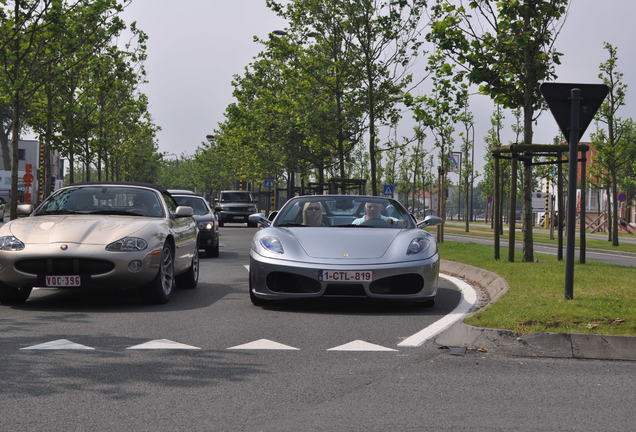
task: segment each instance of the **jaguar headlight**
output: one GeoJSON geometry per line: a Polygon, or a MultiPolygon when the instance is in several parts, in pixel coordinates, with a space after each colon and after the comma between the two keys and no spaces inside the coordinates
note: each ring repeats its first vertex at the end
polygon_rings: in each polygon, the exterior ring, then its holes
{"type": "Polygon", "coordinates": [[[132,237],[126,237],[109,244],[106,246],[106,250],[111,251],[122,251],[129,252],[140,251],[145,250],[148,246],[147,242],[144,239],[132,237]]]}
{"type": "Polygon", "coordinates": [[[20,240],[13,236],[4,236],[0,238],[0,250],[5,251],[16,251],[23,250],[25,246],[20,240]]]}
{"type": "Polygon", "coordinates": [[[265,236],[260,239],[259,242],[262,247],[268,251],[277,253],[282,254],[284,253],[283,247],[279,239],[275,237],[271,236],[265,236]]]}
{"type": "Polygon", "coordinates": [[[428,243],[426,239],[422,237],[417,237],[412,240],[409,245],[407,249],[407,255],[416,254],[420,252],[425,249],[428,245],[428,243]]]}

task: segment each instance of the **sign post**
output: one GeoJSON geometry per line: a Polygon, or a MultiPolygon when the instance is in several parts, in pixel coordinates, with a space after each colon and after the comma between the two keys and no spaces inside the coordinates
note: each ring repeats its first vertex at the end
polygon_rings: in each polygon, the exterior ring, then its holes
{"type": "MultiPolygon", "coordinates": [[[[542,83],[539,88],[563,134],[569,142],[567,221],[566,265],[565,272],[565,299],[573,299],[575,237],[576,231],[576,202],[578,150],[578,142],[605,98],[609,90],[606,85],[599,84],[542,83]]],[[[581,232],[582,238],[581,244],[584,249],[584,230],[585,220],[581,220],[582,228],[581,232]]]]}

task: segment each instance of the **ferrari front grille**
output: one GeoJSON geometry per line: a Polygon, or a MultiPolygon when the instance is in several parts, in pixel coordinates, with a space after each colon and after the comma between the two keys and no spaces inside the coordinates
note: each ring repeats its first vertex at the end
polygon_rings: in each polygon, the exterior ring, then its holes
{"type": "Polygon", "coordinates": [[[273,272],[268,275],[266,280],[267,286],[271,291],[285,293],[316,293],[320,291],[320,282],[311,278],[291,273],[281,272],[273,272]]]}
{"type": "Polygon", "coordinates": [[[376,294],[399,295],[403,295],[416,294],[422,290],[424,283],[422,277],[417,274],[412,273],[410,274],[406,274],[393,276],[380,279],[371,283],[369,288],[372,293],[376,294]]]}

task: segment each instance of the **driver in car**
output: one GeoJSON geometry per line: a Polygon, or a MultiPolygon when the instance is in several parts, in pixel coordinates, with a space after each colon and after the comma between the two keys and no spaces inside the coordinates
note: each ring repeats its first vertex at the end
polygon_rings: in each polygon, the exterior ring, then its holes
{"type": "Polygon", "coordinates": [[[365,215],[352,221],[352,225],[378,225],[380,226],[392,224],[398,222],[394,219],[383,215],[381,213],[384,207],[380,202],[365,202],[365,215]]]}

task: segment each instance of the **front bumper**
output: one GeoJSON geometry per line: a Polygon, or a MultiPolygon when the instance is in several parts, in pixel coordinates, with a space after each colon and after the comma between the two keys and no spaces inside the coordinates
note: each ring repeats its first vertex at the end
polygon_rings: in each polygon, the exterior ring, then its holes
{"type": "Polygon", "coordinates": [[[365,297],[390,300],[400,300],[423,301],[434,298],[438,290],[439,258],[438,254],[423,260],[384,264],[362,264],[348,265],[339,260],[339,264],[314,264],[274,259],[262,256],[250,250],[250,286],[255,296],[262,299],[270,299],[315,298],[324,296],[335,297],[365,297]],[[362,281],[347,283],[327,282],[320,280],[321,270],[352,271],[373,271],[373,282],[362,281]],[[298,282],[299,287],[282,290],[273,283],[285,278],[289,281],[298,282]],[[409,281],[419,281],[415,289],[405,286],[409,281]]]}
{"type": "Polygon", "coordinates": [[[216,213],[217,218],[219,222],[228,223],[236,222],[238,223],[245,222],[249,222],[248,219],[250,215],[256,213],[254,212],[225,211],[221,211],[216,213]]]}
{"type": "Polygon", "coordinates": [[[214,230],[200,230],[198,240],[198,247],[201,249],[209,248],[213,247],[218,244],[218,231],[214,230]]]}
{"type": "Polygon", "coordinates": [[[79,274],[81,279],[81,285],[78,289],[91,288],[123,288],[140,286],[153,280],[159,271],[160,255],[151,255],[152,248],[137,252],[110,252],[105,250],[103,245],[91,245],[67,243],[68,249],[62,252],[60,248],[61,243],[51,243],[53,244],[27,245],[23,251],[0,251],[0,283],[19,288],[45,286],[44,282],[46,274],[55,275],[70,275],[79,274]],[[81,264],[86,260],[100,260],[112,264],[112,269],[102,273],[93,273],[81,264]],[[24,263],[18,263],[26,260],[30,260],[35,263],[44,261],[43,267],[47,269],[43,271],[24,271],[24,263]],[[142,262],[141,270],[137,272],[130,271],[128,267],[132,260],[138,260],[142,262]],[[56,267],[55,263],[64,261],[65,265],[56,267]],[[16,264],[23,269],[16,268],[16,264]],[[70,270],[66,268],[75,268],[70,270]]]}

